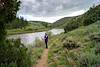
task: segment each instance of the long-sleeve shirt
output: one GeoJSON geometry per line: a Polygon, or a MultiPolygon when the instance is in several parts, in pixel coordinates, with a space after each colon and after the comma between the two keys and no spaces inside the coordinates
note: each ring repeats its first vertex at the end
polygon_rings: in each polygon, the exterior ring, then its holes
{"type": "Polygon", "coordinates": [[[44,36],[45,42],[48,42],[48,35],[46,35],[44,36]]]}

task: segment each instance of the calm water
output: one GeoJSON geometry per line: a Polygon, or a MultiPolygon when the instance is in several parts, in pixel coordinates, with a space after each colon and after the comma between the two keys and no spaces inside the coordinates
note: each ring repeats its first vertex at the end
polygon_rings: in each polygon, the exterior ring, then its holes
{"type": "MultiPolygon", "coordinates": [[[[11,35],[6,38],[11,39],[19,39],[20,38],[21,39],[21,43],[23,43],[25,45],[30,45],[35,43],[35,41],[37,38],[40,39],[44,38],[45,33],[46,31],[42,32],[31,33],[21,34],[15,35],[11,35]]],[[[65,31],[62,29],[54,29],[47,31],[52,33],[52,35],[56,35],[61,33],[65,31]]]]}

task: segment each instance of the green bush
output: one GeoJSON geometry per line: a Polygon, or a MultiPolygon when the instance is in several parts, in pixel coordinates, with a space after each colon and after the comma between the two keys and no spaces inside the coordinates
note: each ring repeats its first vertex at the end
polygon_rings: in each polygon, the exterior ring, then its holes
{"type": "Polygon", "coordinates": [[[11,40],[7,40],[1,45],[0,46],[0,67],[31,67],[31,53],[27,51],[29,50],[22,44],[21,43],[19,38],[18,40],[14,40],[10,41],[11,40]]]}
{"type": "Polygon", "coordinates": [[[25,31],[32,31],[34,29],[30,28],[26,28],[28,29],[25,29],[25,31]]]}
{"type": "Polygon", "coordinates": [[[63,41],[63,47],[69,49],[74,49],[79,47],[79,46],[78,42],[77,42],[73,40],[67,39],[63,41]]]}
{"type": "Polygon", "coordinates": [[[67,24],[64,28],[65,33],[66,33],[75,29],[79,27],[79,23],[72,21],[71,22],[67,24]]]}
{"type": "Polygon", "coordinates": [[[95,33],[97,34],[92,34],[90,35],[90,39],[97,42],[100,42],[100,33],[95,33]]]}

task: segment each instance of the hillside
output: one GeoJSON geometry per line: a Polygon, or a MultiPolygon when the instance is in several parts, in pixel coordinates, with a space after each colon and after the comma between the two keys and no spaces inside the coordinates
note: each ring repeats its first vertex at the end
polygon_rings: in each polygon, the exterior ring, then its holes
{"type": "Polygon", "coordinates": [[[81,15],[74,17],[66,17],[61,19],[57,21],[53,24],[53,27],[63,27],[64,28],[69,26],[76,28],[77,28],[81,26],[88,25],[97,21],[98,20],[100,20],[100,5],[96,5],[98,6],[94,6],[90,8],[87,12],[82,15],[81,15]],[[71,25],[72,25],[73,26],[71,26],[71,25]]]}
{"type": "Polygon", "coordinates": [[[63,18],[59,20],[58,20],[52,24],[52,27],[64,27],[65,24],[69,22],[72,18],[75,18],[73,17],[65,17],[63,18]]]}
{"type": "Polygon", "coordinates": [[[39,26],[50,27],[51,25],[51,23],[40,21],[29,21],[29,23],[35,26],[39,26]]]}
{"type": "Polygon", "coordinates": [[[77,67],[100,67],[98,66],[100,63],[100,21],[97,22],[87,26],[84,26],[74,30],[67,33],[63,33],[54,37],[50,40],[50,44],[49,59],[48,64],[49,62],[49,67],[74,67],[74,66],[77,67]]]}
{"type": "Polygon", "coordinates": [[[100,5],[94,7],[93,7],[92,7],[85,13],[83,15],[71,18],[70,17],[70,21],[68,18],[64,18],[58,21],[57,22],[59,23],[54,23],[57,28],[56,24],[57,25],[59,26],[57,27],[63,27],[65,31],[66,32],[59,35],[56,35],[54,38],[53,36],[49,42],[50,46],[49,46],[50,48],[48,61],[49,67],[67,67],[65,66],[70,67],[99,67],[100,61],[100,5]],[[64,21],[66,22],[63,22],[64,21]]]}

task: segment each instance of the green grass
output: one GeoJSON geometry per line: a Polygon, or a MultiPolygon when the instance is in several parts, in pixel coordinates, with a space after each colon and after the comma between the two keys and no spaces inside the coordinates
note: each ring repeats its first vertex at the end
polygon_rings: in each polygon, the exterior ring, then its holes
{"type": "Polygon", "coordinates": [[[35,45],[33,48],[31,47],[28,49],[32,48],[31,52],[32,50],[32,59],[33,67],[35,67],[37,63],[37,62],[41,57],[42,53],[43,55],[43,51],[45,47],[45,46],[44,42],[39,39],[36,39],[34,46],[35,45]]]}
{"type": "Polygon", "coordinates": [[[36,63],[37,65],[37,60],[40,59],[43,52],[43,48],[33,48],[32,53],[32,61],[33,67],[35,67],[36,63]]]}
{"type": "Polygon", "coordinates": [[[65,34],[64,33],[59,35],[57,35],[50,40],[50,47],[49,45],[50,49],[48,59],[49,67],[67,67],[65,66],[70,67],[97,67],[95,66],[100,64],[100,55],[99,50],[97,50],[98,49],[100,49],[100,42],[94,41],[96,40],[91,40],[90,36],[93,34],[95,35],[100,34],[100,21],[97,22],[88,26],[84,26],[74,30],[65,34]],[[78,43],[80,47],[72,49],[70,49],[70,50],[63,46],[65,41],[67,46],[67,44],[69,44],[71,43],[67,41],[69,40],[73,41],[72,42],[71,41],[72,45],[74,40],[75,41],[77,45],[78,43]],[[96,55],[96,50],[99,52],[96,55]]]}
{"type": "Polygon", "coordinates": [[[46,27],[42,25],[39,23],[29,23],[25,28],[21,29],[20,28],[18,29],[12,29],[8,30],[7,28],[7,35],[20,34],[26,33],[30,33],[37,32],[46,31],[50,29],[49,27],[46,27]]]}

